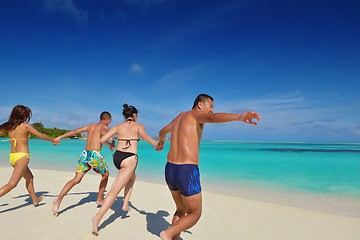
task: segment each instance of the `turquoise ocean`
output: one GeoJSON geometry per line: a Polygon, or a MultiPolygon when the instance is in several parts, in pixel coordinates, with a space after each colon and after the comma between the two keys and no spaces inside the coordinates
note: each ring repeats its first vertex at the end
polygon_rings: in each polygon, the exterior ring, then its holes
{"type": "MultiPolygon", "coordinates": [[[[247,196],[255,199],[258,193],[275,192],[281,196],[294,194],[298,196],[308,195],[346,199],[360,203],[360,143],[300,143],[254,142],[214,141],[202,141],[200,147],[200,161],[199,165],[203,190],[234,195],[247,196]]],[[[49,142],[37,139],[30,139],[29,143],[31,155],[30,168],[39,168],[75,172],[78,158],[85,146],[85,140],[73,140],[63,139],[59,145],[54,146],[49,142]]],[[[139,141],[139,163],[136,171],[138,180],[160,183],[164,183],[164,167],[166,163],[166,156],[169,149],[169,142],[166,142],[164,150],[160,152],[155,151],[152,146],[144,141],[139,141]]],[[[9,150],[9,142],[0,141],[0,166],[10,166],[8,158],[9,150]]],[[[105,146],[102,152],[105,158],[112,176],[116,176],[117,171],[112,162],[112,152],[105,146]]]]}

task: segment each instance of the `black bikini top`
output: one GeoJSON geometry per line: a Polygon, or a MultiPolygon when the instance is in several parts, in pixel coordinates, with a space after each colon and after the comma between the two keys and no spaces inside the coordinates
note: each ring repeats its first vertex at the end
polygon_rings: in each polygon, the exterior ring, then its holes
{"type": "MultiPolygon", "coordinates": [[[[140,138],[136,139],[122,139],[118,138],[119,141],[125,141],[125,147],[121,148],[124,150],[128,149],[128,148],[132,147],[131,141],[138,141],[139,143],[140,138]]],[[[129,121],[130,124],[131,121],[135,121],[134,120],[130,118],[130,119],[125,120],[128,121],[129,121]]]]}

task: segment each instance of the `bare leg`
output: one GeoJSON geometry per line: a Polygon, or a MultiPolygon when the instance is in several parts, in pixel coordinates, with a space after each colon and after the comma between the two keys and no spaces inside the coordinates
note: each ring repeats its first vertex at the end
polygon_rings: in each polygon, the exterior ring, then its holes
{"type": "Polygon", "coordinates": [[[131,196],[133,190],[133,186],[135,182],[136,178],[136,176],[135,171],[133,175],[133,176],[126,185],[124,191],[124,201],[122,209],[124,211],[128,211],[130,210],[129,205],[129,200],[131,196]]]}
{"type": "MultiPolygon", "coordinates": [[[[175,190],[172,194],[174,201],[176,205],[176,211],[173,217],[172,222],[172,227],[180,218],[185,216],[187,212],[187,208],[182,196],[181,196],[180,192],[176,191],[175,190]]],[[[180,238],[180,233],[179,233],[175,235],[171,238],[176,240],[180,238]]]]}
{"type": "MultiPolygon", "coordinates": [[[[186,206],[179,191],[171,191],[173,199],[176,205],[176,210],[172,220],[172,225],[174,225],[180,218],[185,216],[187,212],[186,206]]],[[[162,231],[160,235],[161,238],[164,239],[177,239],[180,237],[180,233],[179,233],[175,235],[171,238],[170,237],[166,235],[165,231],[162,231]]]]}
{"type": "Polygon", "coordinates": [[[57,198],[54,199],[53,204],[52,211],[54,216],[58,216],[58,210],[60,206],[62,200],[65,195],[76,185],[81,182],[81,181],[85,174],[84,172],[76,172],[76,174],[74,178],[67,182],[60,193],[57,198]]]}
{"type": "Polygon", "coordinates": [[[129,157],[128,159],[124,160],[121,164],[121,169],[120,169],[117,177],[112,185],[111,189],[106,196],[103,202],[103,204],[96,215],[92,218],[93,227],[92,229],[92,233],[97,236],[98,234],[98,226],[102,218],[108,210],[110,208],[121,191],[129,181],[133,175],[136,165],[136,161],[135,157],[129,157]]]}
{"type": "Polygon", "coordinates": [[[103,204],[103,198],[104,192],[106,188],[108,181],[109,173],[107,170],[102,176],[99,186],[99,190],[97,199],[96,203],[99,207],[100,206],[103,204]]]}
{"type": "Polygon", "coordinates": [[[179,239],[181,232],[193,226],[197,223],[201,216],[202,206],[202,195],[201,193],[191,196],[185,197],[180,195],[179,191],[171,191],[174,200],[176,205],[177,209],[174,215],[171,227],[165,230],[160,233],[160,237],[164,240],[168,240],[172,239],[175,240],[179,239]]]}
{"type": "Polygon", "coordinates": [[[35,191],[33,181],[34,178],[32,173],[28,167],[27,166],[24,172],[23,176],[26,181],[26,186],[27,190],[29,193],[30,197],[32,200],[33,205],[36,206],[40,203],[41,199],[42,201],[44,197],[42,194],[40,197],[37,197],[35,191]]]}
{"type": "Polygon", "coordinates": [[[29,162],[29,158],[25,157],[23,157],[23,158],[17,161],[14,167],[12,175],[8,183],[2,187],[0,189],[0,197],[4,196],[6,194],[16,187],[23,175],[26,169],[29,162]]]}

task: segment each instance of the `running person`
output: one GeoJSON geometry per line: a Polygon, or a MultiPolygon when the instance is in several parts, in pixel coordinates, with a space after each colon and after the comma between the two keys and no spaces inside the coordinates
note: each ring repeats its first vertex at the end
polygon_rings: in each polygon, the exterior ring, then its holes
{"type": "Polygon", "coordinates": [[[118,144],[115,152],[113,156],[114,165],[119,170],[118,175],[112,185],[111,189],[105,197],[103,204],[96,215],[92,218],[93,226],[92,232],[94,235],[98,235],[98,226],[102,218],[112,205],[122,189],[125,187],[124,194],[124,203],[122,208],[125,212],[129,210],[129,201],[136,178],[135,172],[138,161],[137,150],[138,152],[138,144],[140,137],[155,147],[157,146],[157,142],[152,139],[145,131],[145,127],[137,122],[138,116],[138,112],[135,107],[124,104],[123,107],[123,115],[125,119],[125,122],[117,125],[109,130],[108,133],[103,136],[100,141],[104,142],[116,134],[118,138],[118,144]]]}
{"type": "Polygon", "coordinates": [[[107,185],[109,173],[108,168],[104,159],[101,153],[102,145],[104,144],[110,147],[110,151],[114,149],[114,144],[107,141],[100,143],[100,138],[107,132],[109,123],[111,122],[111,114],[105,111],[100,114],[100,121],[97,123],[90,124],[68,132],[56,138],[59,142],[63,138],[72,136],[83,132],[87,132],[87,137],[86,146],[78,160],[78,167],[75,174],[74,178],[67,182],[58,196],[54,199],[53,204],[52,211],[54,216],[58,216],[58,212],[61,202],[63,198],[75,185],[79,184],[87,172],[91,169],[98,173],[102,176],[100,181],[98,194],[96,204],[101,205],[103,201],[103,196],[105,189],[107,185]]]}
{"type": "Polygon", "coordinates": [[[255,125],[257,124],[251,120],[255,119],[260,120],[260,115],[255,112],[246,112],[242,114],[213,113],[213,98],[205,94],[201,94],[195,99],[192,110],[180,113],[166,126],[159,131],[159,140],[157,148],[159,150],[163,149],[166,134],[171,132],[170,147],[167,157],[167,163],[165,169],[165,178],[176,206],[176,211],[172,220],[172,226],[160,233],[160,237],[164,240],[179,239],[181,232],[195,225],[201,216],[202,208],[202,198],[200,180],[200,175],[198,167],[199,157],[199,146],[202,135],[203,129],[205,123],[220,123],[234,121],[242,121],[249,124],[255,125]]]}
{"type": "Polygon", "coordinates": [[[34,206],[37,206],[44,196],[42,195],[38,197],[35,192],[33,181],[33,175],[28,166],[30,159],[30,155],[28,141],[30,133],[38,137],[51,142],[55,145],[58,144],[58,141],[36,130],[32,125],[28,124],[32,115],[31,109],[22,105],[17,105],[12,110],[9,120],[0,126],[0,135],[7,132],[9,136],[9,140],[11,141],[11,146],[9,158],[10,158],[10,163],[13,168],[13,173],[8,183],[0,188],[0,198],[16,187],[23,176],[26,182],[26,187],[34,206]]]}

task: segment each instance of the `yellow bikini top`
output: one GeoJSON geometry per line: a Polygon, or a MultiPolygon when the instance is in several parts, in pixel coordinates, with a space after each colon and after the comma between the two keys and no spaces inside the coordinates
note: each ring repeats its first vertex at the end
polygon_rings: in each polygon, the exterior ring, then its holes
{"type": "Polygon", "coordinates": [[[13,147],[15,148],[17,144],[17,140],[25,140],[29,139],[31,135],[30,136],[30,132],[28,138],[21,138],[15,139],[17,138],[11,138],[3,140],[1,140],[1,142],[12,141],[13,141],[13,147]]]}
{"type": "MultiPolygon", "coordinates": [[[[31,135],[29,131],[29,133],[28,138],[17,138],[19,139],[14,138],[10,138],[5,140],[1,140],[1,142],[11,141],[15,141],[13,143],[14,148],[15,148],[17,144],[17,140],[25,140],[29,139],[31,135]]],[[[17,127],[14,129],[17,129],[18,125],[17,127]]]]}
{"type": "Polygon", "coordinates": [[[15,148],[17,144],[17,140],[26,140],[30,138],[30,133],[28,138],[17,138],[19,139],[13,138],[8,139],[11,141],[11,140],[14,141],[13,144],[14,148],[15,148]]]}

